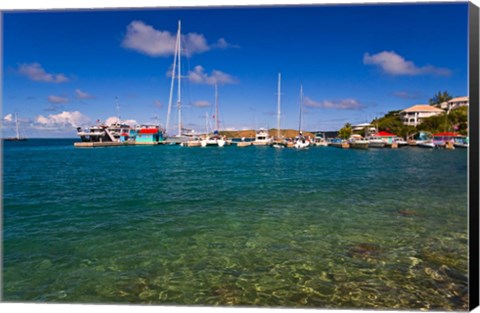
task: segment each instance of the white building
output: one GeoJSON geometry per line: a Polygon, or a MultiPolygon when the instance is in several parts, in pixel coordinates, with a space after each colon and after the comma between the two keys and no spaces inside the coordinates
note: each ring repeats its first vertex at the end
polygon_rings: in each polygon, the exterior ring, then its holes
{"type": "Polygon", "coordinates": [[[468,106],[469,104],[469,100],[468,96],[463,96],[465,97],[459,97],[453,98],[447,102],[444,102],[440,104],[440,106],[442,109],[449,110],[457,108],[463,106],[468,106]]]}
{"type": "Polygon", "coordinates": [[[429,117],[433,116],[438,115],[444,112],[444,110],[438,108],[430,105],[415,105],[400,112],[400,116],[403,124],[407,125],[416,126],[422,123],[423,120],[429,117]]]}

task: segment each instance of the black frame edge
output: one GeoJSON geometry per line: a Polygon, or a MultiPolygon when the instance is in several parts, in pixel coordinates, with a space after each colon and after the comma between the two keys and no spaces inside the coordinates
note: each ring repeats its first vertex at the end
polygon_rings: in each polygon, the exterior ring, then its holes
{"type": "Polygon", "coordinates": [[[479,192],[480,194],[479,185],[479,8],[471,2],[469,4],[469,87],[469,131],[470,137],[469,160],[469,309],[472,310],[479,306],[479,252],[480,248],[479,243],[479,192]]]}

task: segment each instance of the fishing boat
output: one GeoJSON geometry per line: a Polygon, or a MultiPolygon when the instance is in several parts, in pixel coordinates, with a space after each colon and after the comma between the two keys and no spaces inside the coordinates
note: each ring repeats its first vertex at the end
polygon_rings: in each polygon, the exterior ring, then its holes
{"type": "Polygon", "coordinates": [[[272,139],[269,135],[268,131],[262,128],[260,128],[256,133],[255,140],[251,143],[255,146],[266,146],[271,144],[272,143],[272,139]]]}
{"type": "Polygon", "coordinates": [[[301,84],[300,91],[300,97],[299,106],[300,110],[299,119],[299,134],[295,139],[294,144],[294,148],[297,149],[304,149],[309,147],[310,145],[310,141],[303,135],[302,130],[302,117],[303,97],[303,87],[301,84]]]}
{"type": "Polygon", "coordinates": [[[348,141],[350,146],[350,148],[357,149],[368,149],[369,145],[369,141],[364,139],[361,135],[357,134],[352,134],[354,135],[351,135],[348,141]]]}
{"type": "Polygon", "coordinates": [[[16,135],[15,137],[11,137],[5,138],[2,140],[9,141],[27,141],[27,138],[23,137],[20,136],[19,129],[19,125],[18,120],[17,113],[15,113],[15,123],[16,135]]]}
{"type": "Polygon", "coordinates": [[[197,136],[193,136],[192,138],[185,142],[183,142],[179,145],[186,147],[201,147],[201,143],[202,139],[201,138],[197,136]]]}
{"type": "Polygon", "coordinates": [[[325,138],[325,134],[323,133],[317,133],[314,138],[313,143],[316,146],[320,146],[325,147],[329,145],[328,141],[325,138]]]}
{"type": "Polygon", "coordinates": [[[424,131],[420,131],[420,132],[414,134],[407,137],[407,141],[408,145],[413,146],[431,147],[430,143],[431,142],[433,137],[431,133],[429,132],[424,131]],[[425,145],[421,145],[425,143],[427,144],[425,145]]]}

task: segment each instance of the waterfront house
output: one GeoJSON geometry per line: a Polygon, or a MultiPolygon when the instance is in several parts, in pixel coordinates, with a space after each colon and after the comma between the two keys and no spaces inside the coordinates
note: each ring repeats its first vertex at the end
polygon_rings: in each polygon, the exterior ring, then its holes
{"type": "Polygon", "coordinates": [[[372,136],[373,137],[383,140],[386,144],[390,145],[394,142],[397,137],[396,135],[385,131],[381,131],[372,136]]]}
{"type": "Polygon", "coordinates": [[[137,130],[136,140],[135,138],[136,143],[145,144],[151,144],[160,142],[164,140],[163,133],[159,126],[143,125],[137,130]]]}
{"type": "Polygon", "coordinates": [[[438,108],[430,105],[415,105],[413,106],[401,111],[400,114],[401,119],[404,125],[417,126],[423,122],[423,120],[432,116],[438,115],[444,112],[444,110],[438,108]]]}
{"type": "Polygon", "coordinates": [[[460,97],[452,98],[451,100],[444,102],[440,104],[440,108],[446,110],[451,111],[449,110],[464,106],[468,106],[469,104],[469,100],[468,96],[463,96],[465,97],[460,97]]]}

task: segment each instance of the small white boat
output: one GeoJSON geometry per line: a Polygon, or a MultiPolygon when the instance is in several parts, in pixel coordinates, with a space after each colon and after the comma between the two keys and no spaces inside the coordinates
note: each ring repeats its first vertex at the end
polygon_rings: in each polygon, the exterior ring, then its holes
{"type": "Polygon", "coordinates": [[[270,145],[272,142],[272,138],[269,136],[268,131],[262,128],[260,128],[256,133],[256,135],[255,140],[251,143],[255,146],[263,146],[270,145]]]}
{"type": "Polygon", "coordinates": [[[434,141],[429,140],[425,140],[427,141],[417,141],[416,144],[417,147],[427,148],[431,148],[432,149],[436,147],[436,145],[432,142],[434,141]]]}
{"type": "Polygon", "coordinates": [[[369,141],[364,139],[363,138],[362,136],[357,134],[352,134],[354,135],[351,135],[348,141],[350,146],[350,148],[357,149],[368,149],[369,145],[369,141]]]}
{"type": "Polygon", "coordinates": [[[213,136],[208,136],[205,139],[201,140],[201,147],[214,146],[222,147],[225,146],[226,142],[226,140],[215,132],[213,136]]]}
{"type": "Polygon", "coordinates": [[[386,144],[384,140],[376,138],[371,138],[371,136],[368,140],[368,147],[371,148],[384,148],[386,144]]]}
{"type": "Polygon", "coordinates": [[[296,138],[293,147],[297,149],[304,149],[310,146],[310,141],[303,136],[302,129],[302,118],[303,98],[303,87],[301,84],[300,91],[300,101],[299,105],[300,109],[299,120],[299,134],[296,138]]]}

